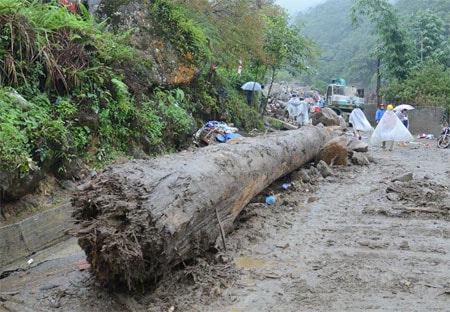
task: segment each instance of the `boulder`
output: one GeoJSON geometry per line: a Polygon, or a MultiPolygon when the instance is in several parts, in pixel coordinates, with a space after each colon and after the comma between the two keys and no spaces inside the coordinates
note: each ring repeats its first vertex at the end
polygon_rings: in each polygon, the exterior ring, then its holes
{"type": "MultiPolygon", "coordinates": [[[[322,124],[325,126],[342,126],[342,122],[343,118],[338,116],[335,111],[334,112],[331,108],[325,107],[318,112],[312,115],[312,124],[315,125],[322,124]]],[[[344,119],[344,123],[345,125],[345,121],[344,119]]]]}
{"type": "Polygon", "coordinates": [[[335,165],[339,165],[348,166],[348,154],[349,154],[347,146],[347,140],[345,136],[340,136],[335,138],[334,138],[327,142],[320,150],[316,157],[315,162],[317,164],[322,160],[327,164],[331,166],[335,165]]]}

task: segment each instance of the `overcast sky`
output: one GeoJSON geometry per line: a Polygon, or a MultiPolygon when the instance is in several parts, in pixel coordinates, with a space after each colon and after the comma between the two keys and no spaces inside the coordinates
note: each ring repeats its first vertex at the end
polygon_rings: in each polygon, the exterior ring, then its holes
{"type": "Polygon", "coordinates": [[[326,2],[328,0],[276,0],[275,3],[282,7],[287,9],[291,15],[295,13],[300,11],[304,11],[311,7],[313,7],[319,4],[326,2]]]}

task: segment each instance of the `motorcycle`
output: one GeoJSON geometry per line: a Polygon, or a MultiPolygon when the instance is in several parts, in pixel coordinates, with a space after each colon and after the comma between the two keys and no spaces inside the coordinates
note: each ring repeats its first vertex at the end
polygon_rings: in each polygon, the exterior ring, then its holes
{"type": "Polygon", "coordinates": [[[446,148],[450,146],[450,128],[447,122],[446,124],[443,128],[440,135],[437,140],[437,146],[440,148],[446,148]]]}

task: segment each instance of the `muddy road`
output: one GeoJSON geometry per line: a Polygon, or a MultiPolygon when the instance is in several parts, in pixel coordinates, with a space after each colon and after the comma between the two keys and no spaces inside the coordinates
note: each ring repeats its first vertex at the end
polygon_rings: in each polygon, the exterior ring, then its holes
{"type": "Polygon", "coordinates": [[[132,294],[104,289],[84,270],[80,270],[79,261],[85,258],[74,238],[34,256],[34,264],[20,263],[0,279],[0,311],[175,311],[213,311],[222,312],[257,311],[448,311],[450,303],[450,234],[449,149],[437,149],[435,140],[417,139],[406,147],[394,146],[394,152],[384,151],[378,147],[370,147],[371,164],[363,166],[332,167],[333,175],[324,178],[310,168],[305,168],[307,176],[300,180],[292,180],[293,175],[276,182],[269,188],[279,195],[275,204],[265,204],[265,193],[257,198],[244,209],[234,232],[226,237],[227,250],[212,254],[206,259],[197,259],[154,286],[144,284],[142,292],[132,294]],[[286,190],[280,186],[285,183],[292,183],[286,190]]]}

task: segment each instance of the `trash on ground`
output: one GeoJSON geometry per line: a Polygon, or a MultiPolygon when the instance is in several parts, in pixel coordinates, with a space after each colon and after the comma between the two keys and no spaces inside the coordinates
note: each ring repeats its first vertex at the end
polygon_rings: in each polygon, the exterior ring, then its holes
{"type": "Polygon", "coordinates": [[[225,122],[213,121],[208,121],[202,128],[198,129],[194,136],[194,142],[198,147],[202,143],[208,145],[216,143],[226,143],[227,141],[237,137],[242,137],[242,134],[236,133],[239,129],[233,126],[233,124],[229,125],[225,122]]]}
{"type": "Polygon", "coordinates": [[[88,263],[86,259],[81,259],[79,260],[78,261],[78,267],[80,271],[86,270],[90,268],[91,265],[88,263]]]}
{"type": "Polygon", "coordinates": [[[421,133],[423,134],[418,134],[417,138],[421,139],[425,138],[423,139],[431,139],[431,140],[435,139],[434,135],[433,134],[429,134],[421,133]]]}
{"type": "Polygon", "coordinates": [[[265,201],[267,205],[268,204],[273,204],[277,201],[276,200],[275,196],[271,195],[269,196],[267,196],[265,201]]]}

